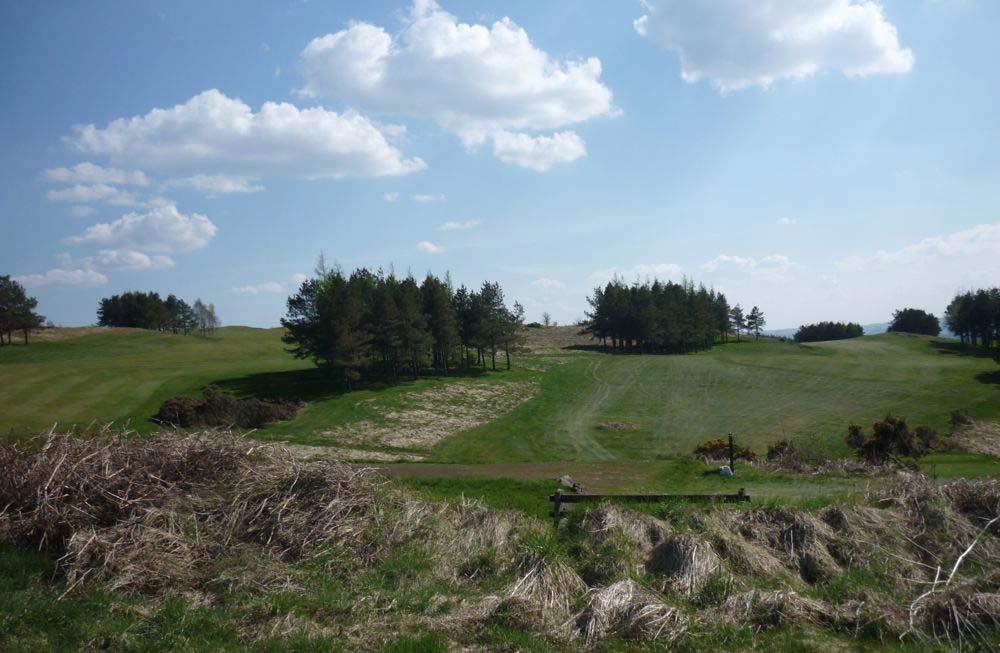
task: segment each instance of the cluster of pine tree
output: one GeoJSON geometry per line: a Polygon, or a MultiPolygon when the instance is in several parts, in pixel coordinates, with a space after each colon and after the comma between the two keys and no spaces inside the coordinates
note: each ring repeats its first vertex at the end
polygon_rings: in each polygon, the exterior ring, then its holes
{"type": "Polygon", "coordinates": [[[813,342],[846,339],[859,337],[864,335],[864,331],[861,325],[855,323],[821,322],[819,323],[800,326],[794,337],[795,342],[813,342]]]}
{"type": "Polygon", "coordinates": [[[200,299],[196,299],[193,306],[171,294],[163,300],[158,293],[131,291],[101,299],[97,313],[99,326],[111,327],[128,327],[187,334],[197,331],[203,334],[213,332],[220,324],[213,304],[205,304],[200,299]]]}
{"type": "MultiPolygon", "coordinates": [[[[607,346],[609,341],[612,348],[617,351],[657,353],[679,353],[710,347],[719,339],[727,339],[737,322],[736,331],[746,329],[746,321],[740,308],[737,321],[724,295],[688,281],[681,283],[655,281],[642,283],[629,284],[620,279],[614,279],[605,286],[596,288],[588,301],[591,308],[583,325],[583,331],[607,346]]],[[[753,312],[755,316],[754,327],[757,333],[764,325],[763,314],[755,307],[753,312]]]]}
{"type": "Polygon", "coordinates": [[[945,320],[949,329],[959,336],[963,343],[970,343],[973,347],[981,345],[987,351],[997,345],[995,355],[1000,361],[1000,287],[967,292],[956,295],[947,308],[945,314],[945,320]]]}
{"type": "Polygon", "coordinates": [[[940,334],[941,329],[938,318],[933,314],[920,309],[904,308],[893,312],[893,319],[888,327],[888,331],[936,336],[940,334]]]}
{"type": "Polygon", "coordinates": [[[22,331],[24,343],[28,345],[29,332],[41,326],[44,321],[44,317],[36,313],[37,299],[28,295],[22,285],[8,275],[2,275],[0,279],[0,346],[4,346],[4,334],[6,334],[7,344],[12,344],[11,335],[12,331],[22,331]]]}
{"type": "Polygon", "coordinates": [[[371,377],[398,379],[402,373],[417,377],[425,369],[432,368],[446,373],[457,366],[486,365],[487,358],[495,370],[498,352],[504,352],[509,370],[511,354],[517,351],[523,341],[523,309],[516,301],[512,310],[507,308],[501,286],[497,283],[485,282],[477,293],[463,286],[455,290],[447,276],[442,280],[430,273],[420,284],[411,276],[401,279],[392,274],[359,269],[348,275],[338,268],[327,270],[321,261],[315,277],[304,282],[297,293],[287,300],[287,316],[280,321],[286,330],[283,340],[297,358],[311,358],[316,365],[343,379],[349,389],[356,380],[371,377]]]}

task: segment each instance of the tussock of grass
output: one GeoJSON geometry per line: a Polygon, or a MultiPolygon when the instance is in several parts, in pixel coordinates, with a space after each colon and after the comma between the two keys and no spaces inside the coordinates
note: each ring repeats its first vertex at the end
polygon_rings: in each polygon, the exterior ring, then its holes
{"type": "Polygon", "coordinates": [[[122,648],[136,632],[151,633],[166,648],[327,648],[335,642],[349,650],[501,647],[503,638],[537,648],[681,646],[712,634],[745,647],[776,641],[771,633],[803,628],[841,642],[863,639],[946,646],[958,641],[986,647],[998,637],[1000,581],[991,573],[1000,554],[1000,537],[985,522],[1000,513],[1000,481],[960,481],[939,485],[917,476],[879,490],[864,502],[811,509],[771,506],[735,510],[725,506],[676,506],[665,521],[609,504],[595,506],[556,530],[520,512],[496,509],[474,500],[430,501],[386,483],[370,469],[334,463],[304,463],[280,447],[263,447],[229,433],[161,434],[145,439],[110,433],[92,438],[51,435],[30,443],[0,445],[0,507],[0,563],[13,552],[40,548],[58,573],[0,580],[0,647],[31,646],[54,621],[31,613],[44,610],[82,621],[63,633],[68,649],[99,640],[107,648],[122,648]],[[951,569],[960,554],[962,562],[955,578],[914,602],[935,578],[951,569]],[[173,633],[165,625],[172,620],[184,622],[173,633]]]}

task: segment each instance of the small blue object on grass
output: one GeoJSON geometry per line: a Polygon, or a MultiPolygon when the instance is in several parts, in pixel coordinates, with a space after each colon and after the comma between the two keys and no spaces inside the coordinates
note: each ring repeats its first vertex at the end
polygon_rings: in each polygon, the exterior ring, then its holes
{"type": "Polygon", "coordinates": [[[722,465],[719,470],[720,476],[725,477],[733,477],[733,472],[729,465],[722,465]]]}

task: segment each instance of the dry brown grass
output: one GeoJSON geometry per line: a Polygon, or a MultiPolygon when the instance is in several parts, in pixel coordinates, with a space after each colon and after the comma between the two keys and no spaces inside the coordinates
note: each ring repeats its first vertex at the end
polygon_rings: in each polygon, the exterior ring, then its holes
{"type": "Polygon", "coordinates": [[[713,573],[721,567],[721,561],[709,542],[699,537],[687,533],[670,537],[652,551],[646,565],[646,570],[652,574],[665,576],[665,585],[684,595],[693,596],[704,584],[713,573]]]}
{"type": "Polygon", "coordinates": [[[961,449],[971,452],[1000,458],[1000,422],[975,421],[951,436],[947,439],[961,449]]]}
{"type": "Polygon", "coordinates": [[[682,612],[675,607],[665,604],[661,598],[630,580],[626,579],[604,588],[594,590],[586,607],[576,618],[577,625],[587,644],[592,645],[614,635],[632,639],[673,641],[682,636],[686,629],[688,620],[682,612]]]}
{"type": "Polygon", "coordinates": [[[538,388],[536,383],[503,382],[491,383],[455,382],[408,394],[403,401],[409,406],[404,409],[379,409],[379,399],[371,399],[372,409],[384,415],[384,422],[362,421],[343,425],[320,434],[332,441],[357,445],[373,445],[403,449],[428,449],[447,437],[479,426],[497,418],[534,396],[538,388]]]}
{"type": "Polygon", "coordinates": [[[607,503],[594,507],[569,530],[547,541],[547,525],[518,513],[493,510],[476,501],[428,502],[388,486],[369,469],[330,462],[306,463],[284,448],[261,446],[228,433],[162,434],[143,440],[122,432],[87,438],[51,435],[27,444],[0,443],[0,542],[57,552],[67,594],[99,588],[153,597],[182,595],[194,606],[222,603],[244,593],[311,592],[303,572],[333,574],[360,588],[335,631],[320,612],[306,617],[256,611],[238,626],[248,641],[287,633],[342,634],[357,649],[384,646],[388,633],[440,629],[461,641],[477,628],[499,623],[529,631],[565,647],[600,646],[611,637],[668,642],[720,622],[762,630],[797,622],[844,633],[877,632],[945,646],[985,644],[1000,625],[1000,576],[986,574],[1000,558],[999,518],[1000,481],[961,481],[940,485],[915,476],[871,496],[869,505],[835,505],[816,511],[771,506],[738,511],[716,506],[670,526],[658,519],[607,503]],[[878,569],[883,587],[870,583],[837,604],[808,597],[852,571],[878,569]],[[429,562],[398,588],[361,582],[401,552],[429,562]],[[586,559],[594,554],[627,560],[618,578],[587,576],[586,559]],[[642,582],[660,582],[670,601],[634,582],[633,574],[650,573],[642,582]],[[417,610],[409,599],[430,589],[436,597],[417,610]],[[722,571],[731,577],[724,588],[706,582],[722,571]],[[446,603],[460,603],[447,614],[433,611],[446,603]],[[764,575],[770,589],[750,589],[764,575]],[[511,579],[501,592],[486,595],[511,579]]]}

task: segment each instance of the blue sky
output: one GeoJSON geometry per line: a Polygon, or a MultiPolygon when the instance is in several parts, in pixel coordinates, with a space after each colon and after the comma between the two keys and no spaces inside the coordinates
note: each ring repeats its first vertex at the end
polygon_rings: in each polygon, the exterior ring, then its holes
{"type": "Polygon", "coordinates": [[[955,290],[1000,282],[1000,49],[995,38],[1000,4],[983,0],[915,0],[874,3],[845,0],[529,2],[400,2],[196,2],[6,3],[0,6],[0,227],[0,273],[16,275],[39,299],[39,310],[60,325],[92,324],[99,297],[135,288],[213,301],[226,324],[276,325],[299,275],[311,272],[319,252],[346,267],[392,267],[399,273],[449,272],[458,284],[495,279],[537,319],[545,309],[563,323],[583,316],[588,291],[611,276],[696,279],[724,291],[733,303],[761,306],[774,329],[820,320],[886,321],[895,307],[914,306],[940,313],[955,290]]]}

